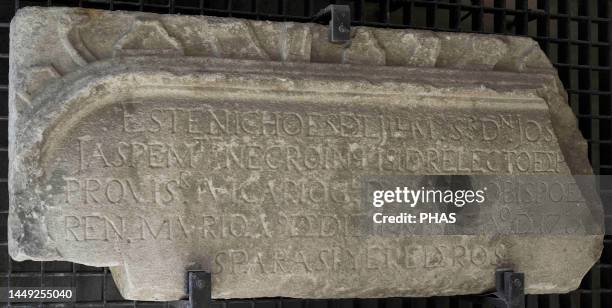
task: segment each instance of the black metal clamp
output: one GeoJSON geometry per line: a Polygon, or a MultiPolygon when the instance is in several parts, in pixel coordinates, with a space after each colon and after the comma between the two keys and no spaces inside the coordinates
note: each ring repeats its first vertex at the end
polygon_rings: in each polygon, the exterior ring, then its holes
{"type": "Polygon", "coordinates": [[[511,269],[503,268],[501,269],[497,269],[495,273],[495,278],[496,292],[482,296],[469,297],[472,299],[483,304],[488,304],[492,305],[496,308],[525,308],[524,277],[524,273],[515,272],[511,269]]]}
{"type": "Polygon", "coordinates": [[[212,303],[212,281],[210,272],[202,271],[188,271],[187,276],[187,289],[188,299],[171,303],[171,307],[178,308],[210,308],[212,303]]]}
{"type": "Polygon", "coordinates": [[[350,7],[347,5],[329,5],[314,15],[312,19],[314,21],[329,21],[329,42],[342,44],[350,41],[351,16],[350,11],[350,7]]]}
{"type": "Polygon", "coordinates": [[[211,273],[204,271],[189,271],[188,274],[188,284],[189,304],[191,308],[199,308],[201,307],[206,308],[210,306],[212,299],[211,292],[212,294],[212,284],[211,273]]]}

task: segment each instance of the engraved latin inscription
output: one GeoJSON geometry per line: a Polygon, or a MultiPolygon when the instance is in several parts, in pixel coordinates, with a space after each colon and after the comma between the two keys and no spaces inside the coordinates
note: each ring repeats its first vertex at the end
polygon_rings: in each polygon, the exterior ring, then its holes
{"type": "MultiPolygon", "coordinates": [[[[459,107],[441,111],[405,107],[390,111],[376,107],[343,108],[320,108],[288,105],[280,109],[275,103],[257,101],[244,106],[230,101],[169,103],[144,101],[116,103],[97,111],[95,117],[86,118],[70,130],[64,140],[68,152],[55,158],[51,195],[68,215],[55,216],[49,224],[55,238],[60,242],[103,247],[167,246],[171,249],[192,251],[215,276],[218,283],[240,277],[358,272],[452,269],[493,268],[506,264],[511,243],[500,240],[488,245],[473,243],[440,244],[409,240],[415,234],[445,234],[444,227],[425,231],[413,225],[363,225],[369,214],[361,202],[361,178],[368,175],[453,174],[530,174],[563,172],[566,167],[547,114],[517,109],[484,109],[472,114],[459,107]]],[[[491,232],[514,233],[538,233],[555,227],[555,218],[562,214],[555,210],[541,212],[514,208],[507,196],[499,196],[503,208],[487,208],[472,218],[476,225],[463,228],[475,235],[485,235],[491,232]]],[[[564,235],[572,231],[554,229],[564,235]]]]}

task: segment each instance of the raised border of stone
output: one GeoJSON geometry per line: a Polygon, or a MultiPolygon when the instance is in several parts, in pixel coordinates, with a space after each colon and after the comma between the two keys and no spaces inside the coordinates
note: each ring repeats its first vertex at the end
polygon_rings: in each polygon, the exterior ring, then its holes
{"type": "MultiPolygon", "coordinates": [[[[575,119],[570,109],[559,107],[567,103],[567,96],[550,62],[534,40],[522,37],[360,27],[352,27],[350,45],[339,45],[328,42],[326,26],[316,24],[287,22],[282,23],[206,16],[183,16],[73,8],[46,8],[28,7],[18,11],[11,24],[11,49],[9,98],[12,124],[23,105],[34,107],[32,101],[46,85],[93,62],[125,56],[192,57],[257,60],[261,61],[351,64],[359,66],[425,67],[467,71],[497,71],[548,75],[553,78],[547,83],[552,90],[541,92],[553,111],[553,121],[562,117],[566,120],[575,119]],[[138,42],[136,38],[144,33],[151,35],[147,43],[138,42]],[[38,48],[45,48],[45,53],[38,52],[38,48]],[[117,20],[109,23],[110,18],[117,20]]],[[[587,152],[586,141],[582,146],[564,154],[567,160],[585,157],[587,152]]],[[[575,127],[557,127],[574,140],[582,140],[579,130],[575,127]]],[[[584,165],[572,172],[576,174],[591,174],[590,166],[584,165]]]]}

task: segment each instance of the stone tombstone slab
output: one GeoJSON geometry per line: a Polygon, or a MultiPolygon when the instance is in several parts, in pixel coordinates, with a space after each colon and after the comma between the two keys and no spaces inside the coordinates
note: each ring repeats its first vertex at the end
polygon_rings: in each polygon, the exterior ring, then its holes
{"type": "Polygon", "coordinates": [[[528,38],[354,27],[351,45],[329,44],[325,25],[59,8],[27,8],[19,11],[11,24],[10,61],[10,175],[9,252],[14,260],[65,260],[93,266],[109,266],[124,298],[144,300],[174,300],[185,296],[184,283],[186,269],[212,271],[214,298],[289,297],[316,298],[422,296],[479,293],[494,288],[493,272],[502,265],[525,273],[527,293],[553,293],[573,290],[602,252],[602,233],[540,234],[423,235],[387,236],[360,233],[354,222],[361,212],[359,178],[368,175],[452,174],[485,175],[591,175],[586,143],[580,134],[555,71],[536,43],[528,38]]]}

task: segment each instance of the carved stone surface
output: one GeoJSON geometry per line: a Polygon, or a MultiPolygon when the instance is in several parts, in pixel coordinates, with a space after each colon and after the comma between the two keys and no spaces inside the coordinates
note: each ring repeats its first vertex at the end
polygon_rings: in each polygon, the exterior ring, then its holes
{"type": "Polygon", "coordinates": [[[602,234],[536,235],[504,234],[407,236],[395,237],[360,234],[353,221],[360,214],[359,179],[366,175],[445,174],[567,175],[590,174],[586,143],[577,129],[563,89],[550,63],[534,41],[525,38],[355,27],[350,46],[328,44],[326,28],[322,25],[58,8],[29,8],[20,10],[11,25],[10,92],[10,182],[9,251],[15,260],[66,260],[94,266],[109,266],[122,295],[129,299],[172,300],[184,296],[185,270],[208,270],[213,273],[213,298],[240,298],[281,296],[313,298],[416,296],[479,293],[493,288],[495,267],[509,265],[526,274],[527,293],[552,293],[573,290],[601,253],[602,234]]]}

